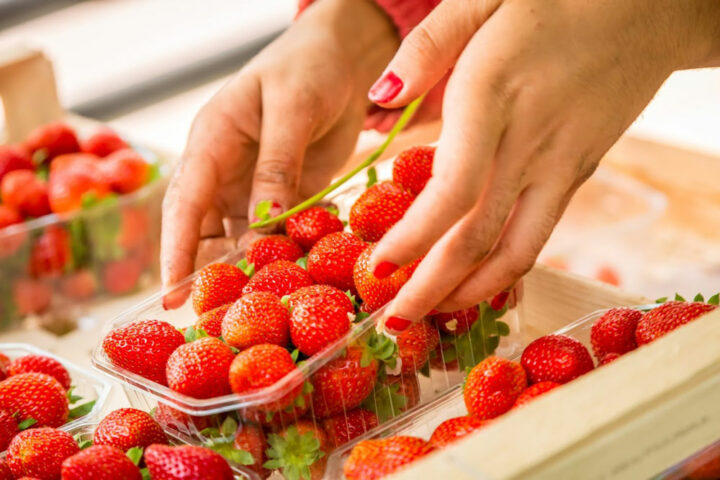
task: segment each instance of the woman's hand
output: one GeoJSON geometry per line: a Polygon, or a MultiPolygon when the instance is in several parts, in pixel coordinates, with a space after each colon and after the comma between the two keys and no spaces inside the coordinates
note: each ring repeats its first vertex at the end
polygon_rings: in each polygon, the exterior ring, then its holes
{"type": "Polygon", "coordinates": [[[444,0],[406,39],[380,79],[370,91],[370,98],[383,107],[398,108],[427,91],[452,68],[443,103],[443,127],[436,153],[432,178],[403,218],[380,241],[371,260],[371,269],[384,261],[400,266],[427,255],[393,303],[387,315],[414,321],[435,308],[445,312],[467,307],[512,286],[518,279],[530,269],[574,192],[593,172],[602,156],[638,115],[672,71],[716,62],[720,35],[720,3],[715,0],[611,0],[607,1],[563,0],[444,0]]]}
{"type": "Polygon", "coordinates": [[[398,47],[397,34],[386,15],[370,0],[322,0],[309,8],[281,37],[257,56],[205,105],[195,119],[180,165],[171,181],[163,207],[162,244],[162,275],[164,285],[173,284],[193,271],[199,244],[214,250],[210,257],[232,249],[253,215],[255,205],[264,199],[274,202],[276,214],[326,186],[347,160],[355,145],[369,105],[366,92],[398,47]]]}

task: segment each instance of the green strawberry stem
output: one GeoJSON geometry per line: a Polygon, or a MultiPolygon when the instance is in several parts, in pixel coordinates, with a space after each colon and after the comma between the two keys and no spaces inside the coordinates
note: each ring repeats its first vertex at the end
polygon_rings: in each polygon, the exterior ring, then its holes
{"type": "MultiPolygon", "coordinates": [[[[393,140],[404,128],[422,103],[424,96],[421,96],[406,106],[401,116],[390,131],[382,144],[374,151],[359,165],[342,177],[327,187],[303,202],[275,217],[262,219],[261,215],[257,215],[261,220],[250,225],[250,228],[261,228],[281,222],[294,214],[304,210],[310,207],[341,186],[362,170],[373,164],[384,152],[393,140]]],[[[260,209],[260,203],[257,208],[260,209]]]]}

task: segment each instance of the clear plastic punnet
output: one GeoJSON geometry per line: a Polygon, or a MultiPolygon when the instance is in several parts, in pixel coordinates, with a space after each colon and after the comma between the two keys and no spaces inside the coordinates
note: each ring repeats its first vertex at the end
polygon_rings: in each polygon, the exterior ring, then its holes
{"type": "MultiPolygon", "coordinates": [[[[522,288],[515,288],[509,294],[506,302],[495,309],[485,302],[478,306],[477,317],[467,332],[457,335],[440,331],[436,323],[428,318],[423,320],[437,336],[434,348],[424,357],[401,357],[423,359],[417,364],[402,361],[396,338],[377,330],[377,324],[384,314],[384,307],[368,316],[357,313],[348,334],[311,356],[298,358],[298,368],[269,386],[247,393],[200,399],[184,395],[114,364],[103,348],[102,341],[94,350],[92,360],[94,367],[121,383],[133,407],[153,412],[165,429],[186,442],[212,442],[229,435],[222,433],[229,421],[239,433],[245,424],[261,426],[271,448],[278,437],[310,424],[326,433],[317,448],[322,452],[312,466],[312,479],[322,475],[327,458],[344,440],[343,430],[350,436],[382,429],[387,422],[416,412],[462,383],[465,370],[491,354],[514,357],[522,348],[522,288]],[[380,345],[384,362],[372,358],[358,361],[360,374],[349,380],[352,384],[335,391],[318,388],[318,384],[331,371],[342,370],[343,361],[351,362],[367,351],[377,352],[380,345]],[[293,396],[292,404],[281,408],[276,405],[287,405],[286,399],[293,396]],[[358,415],[365,419],[359,427],[356,421],[358,415]]],[[[131,323],[150,319],[165,321],[179,329],[191,326],[198,320],[188,294],[197,273],[170,289],[159,293],[108,323],[105,334],[131,323]],[[187,298],[180,308],[166,311],[163,300],[172,297],[187,298]]],[[[235,264],[244,258],[244,251],[224,257],[221,262],[235,264]]]]}

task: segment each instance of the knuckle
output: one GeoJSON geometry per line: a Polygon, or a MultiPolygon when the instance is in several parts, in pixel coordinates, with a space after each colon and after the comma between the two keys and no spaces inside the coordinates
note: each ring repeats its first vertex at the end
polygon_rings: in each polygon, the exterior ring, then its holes
{"type": "Polygon", "coordinates": [[[270,155],[270,158],[258,163],[254,177],[257,182],[295,187],[298,181],[298,174],[294,167],[295,161],[290,154],[277,152],[270,155]]]}
{"type": "Polygon", "coordinates": [[[440,40],[435,32],[438,27],[436,17],[432,15],[415,27],[409,35],[405,39],[403,43],[404,50],[408,51],[413,56],[419,59],[425,58],[430,59],[439,58],[443,50],[440,40]]]}

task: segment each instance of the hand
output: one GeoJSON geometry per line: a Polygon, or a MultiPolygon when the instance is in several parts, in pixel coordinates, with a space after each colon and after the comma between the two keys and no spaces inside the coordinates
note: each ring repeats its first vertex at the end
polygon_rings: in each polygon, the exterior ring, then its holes
{"type": "Polygon", "coordinates": [[[392,24],[371,0],[323,0],[308,8],[288,31],[262,52],[245,67],[205,105],[195,119],[182,160],[171,181],[163,206],[162,245],[162,276],[164,285],[173,284],[193,271],[199,243],[215,249],[211,255],[216,257],[234,247],[238,236],[245,231],[258,201],[271,200],[276,207],[271,213],[276,214],[326,186],[347,160],[354,147],[368,107],[367,90],[397,48],[398,40],[392,24]]]}
{"type": "Polygon", "coordinates": [[[510,287],[530,269],[574,192],[593,172],[602,156],[637,116],[673,70],[717,62],[720,24],[720,2],[709,0],[611,0],[603,2],[568,0],[444,0],[404,41],[380,80],[371,89],[370,98],[385,108],[399,108],[429,89],[452,67],[443,103],[443,126],[436,153],[432,178],[403,218],[380,241],[369,264],[372,269],[383,261],[402,266],[426,254],[413,276],[398,295],[386,315],[415,321],[433,309],[451,311],[470,306],[510,287]]]}

